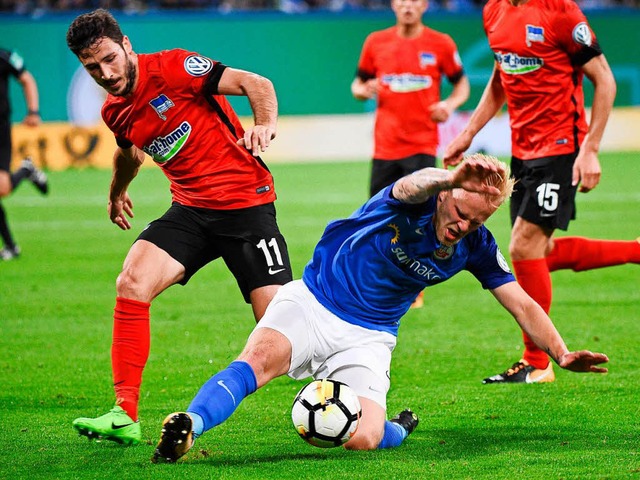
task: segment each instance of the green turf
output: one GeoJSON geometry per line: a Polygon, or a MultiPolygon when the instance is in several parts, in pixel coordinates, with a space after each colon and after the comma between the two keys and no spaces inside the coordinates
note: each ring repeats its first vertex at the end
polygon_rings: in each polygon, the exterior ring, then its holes
{"type": "MultiPolygon", "coordinates": [[[[130,189],[136,212],[132,231],[122,232],[108,221],[105,205],[110,173],[96,170],[51,172],[51,195],[44,199],[28,184],[3,202],[24,255],[19,260],[0,264],[0,344],[1,478],[112,479],[294,478],[449,479],[565,479],[640,478],[639,406],[640,271],[637,264],[584,273],[554,272],[553,318],[570,347],[606,352],[611,357],[610,373],[605,376],[575,374],[556,370],[558,382],[543,385],[485,386],[479,381],[486,375],[498,373],[520,357],[521,345],[516,324],[468,273],[426,292],[426,308],[409,312],[403,321],[392,368],[392,386],[388,399],[390,415],[409,406],[421,415],[421,425],[401,448],[387,451],[361,452],[316,449],[299,440],[288,417],[293,396],[303,383],[281,377],[247,399],[228,422],[208,433],[178,465],[154,465],[149,462],[165,414],[185,408],[201,384],[237,356],[253,324],[252,315],[223,264],[216,263],[199,272],[186,287],[171,287],[152,306],[152,349],[144,379],[141,406],[144,444],[128,448],[107,442],[93,444],[75,434],[70,423],[76,417],[104,414],[113,404],[109,355],[115,279],[131,242],[147,222],[160,215],[169,204],[167,183],[157,167],[142,171],[130,189]]],[[[366,198],[368,165],[364,163],[272,164],[279,194],[278,211],[281,227],[288,240],[295,276],[299,276],[327,221],[350,213],[366,198]]],[[[610,154],[601,156],[605,176],[597,190],[579,197],[578,220],[572,224],[571,234],[629,239],[640,235],[639,160],[635,154],[610,154]]],[[[507,210],[503,208],[489,223],[506,254],[508,238],[507,210]]]]}

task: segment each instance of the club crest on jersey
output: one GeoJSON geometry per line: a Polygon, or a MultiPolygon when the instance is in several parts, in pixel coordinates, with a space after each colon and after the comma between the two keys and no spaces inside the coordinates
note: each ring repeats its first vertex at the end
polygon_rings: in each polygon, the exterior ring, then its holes
{"type": "Polygon", "coordinates": [[[437,64],[436,63],[436,58],[435,54],[427,52],[420,52],[419,55],[420,67],[424,69],[428,66],[437,64]]]}
{"type": "Polygon", "coordinates": [[[542,27],[531,25],[526,25],[526,43],[529,48],[532,44],[532,42],[544,42],[544,28],[542,27]]]}
{"type": "Polygon", "coordinates": [[[572,36],[575,42],[587,46],[591,46],[593,41],[591,30],[585,22],[581,22],[573,28],[572,36]]]}
{"type": "Polygon", "coordinates": [[[206,74],[211,70],[213,66],[213,62],[209,59],[205,57],[197,55],[191,55],[185,59],[184,63],[184,67],[187,73],[193,76],[197,77],[202,76],[206,74]]]}
{"type": "Polygon", "coordinates": [[[450,246],[442,245],[432,253],[435,260],[444,260],[448,259],[453,255],[454,251],[454,246],[450,246]]]}
{"type": "Polygon", "coordinates": [[[165,163],[172,159],[185,145],[192,131],[192,126],[185,120],[181,125],[166,136],[159,136],[154,139],[151,144],[143,147],[143,151],[152,157],[155,162],[160,164],[165,163]]]}
{"type": "Polygon", "coordinates": [[[522,57],[514,53],[502,53],[498,52],[493,54],[500,69],[506,74],[513,75],[526,74],[538,70],[544,65],[544,61],[540,58],[534,57],[522,57]]]}
{"type": "Polygon", "coordinates": [[[151,100],[149,103],[153,108],[161,119],[164,121],[168,118],[163,114],[168,111],[170,108],[175,106],[173,102],[164,94],[160,94],[159,96],[151,100]]]}

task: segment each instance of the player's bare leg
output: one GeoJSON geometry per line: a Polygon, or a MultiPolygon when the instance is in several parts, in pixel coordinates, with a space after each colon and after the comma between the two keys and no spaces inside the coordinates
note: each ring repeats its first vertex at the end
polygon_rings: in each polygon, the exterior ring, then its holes
{"type": "Polygon", "coordinates": [[[250,299],[255,319],[258,321],[263,317],[267,307],[277,292],[281,285],[270,285],[257,288],[250,292],[250,299]]]}
{"type": "Polygon", "coordinates": [[[148,241],[139,240],[131,248],[125,260],[123,269],[116,282],[117,297],[115,306],[112,351],[112,363],[114,386],[116,397],[116,407],[106,414],[96,418],[78,418],[73,423],[74,428],[82,435],[92,438],[105,439],[127,444],[138,444],[141,440],[141,432],[138,420],[138,403],[143,371],[149,354],[150,336],[150,323],[149,314],[150,302],[164,290],[180,280],[184,274],[184,267],[164,251],[148,241]]]}
{"type": "MultiPolygon", "coordinates": [[[[545,257],[552,244],[553,230],[543,228],[518,216],[513,228],[509,248],[515,274],[518,282],[527,293],[548,313],[550,309],[552,298],[552,289],[550,272],[545,257]]],[[[547,354],[543,351],[523,332],[523,339],[525,347],[523,357],[504,372],[484,379],[482,383],[536,383],[553,382],[555,378],[552,365],[547,354]]]]}

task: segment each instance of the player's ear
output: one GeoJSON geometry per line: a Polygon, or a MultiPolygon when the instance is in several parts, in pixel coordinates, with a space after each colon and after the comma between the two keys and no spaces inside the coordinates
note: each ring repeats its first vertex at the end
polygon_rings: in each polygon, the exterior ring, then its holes
{"type": "Polygon", "coordinates": [[[128,36],[124,35],[123,38],[122,44],[124,51],[128,54],[134,53],[133,52],[132,45],[128,36]]]}

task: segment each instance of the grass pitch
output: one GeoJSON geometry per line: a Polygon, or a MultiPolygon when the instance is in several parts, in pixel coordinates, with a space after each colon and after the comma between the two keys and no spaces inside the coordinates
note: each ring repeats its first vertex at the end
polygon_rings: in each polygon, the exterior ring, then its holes
{"type": "MultiPolygon", "coordinates": [[[[0,297],[1,445],[0,478],[111,479],[194,479],[291,478],[452,479],[635,478],[640,475],[639,408],[640,269],[636,264],[582,273],[555,272],[552,317],[570,348],[606,352],[611,358],[609,375],[584,375],[556,370],[557,382],[543,385],[481,385],[481,378],[502,371],[521,356],[520,333],[515,323],[468,273],[426,291],[426,308],[409,312],[403,320],[392,368],[392,386],[388,399],[390,415],[409,406],[421,416],[420,426],[402,447],[388,451],[359,452],[311,447],[298,438],[289,420],[293,396],[304,383],[281,377],[245,400],[229,421],[204,435],[184,459],[175,465],[152,465],[150,460],[163,417],[170,412],[184,409],[204,380],[236,358],[253,326],[250,308],[244,304],[231,275],[220,261],[199,272],[186,287],[174,286],[152,303],[152,352],[145,372],[140,410],[145,443],[128,449],[109,442],[96,443],[77,436],[70,424],[75,417],[104,414],[113,404],[109,356],[115,279],[129,247],[145,224],[163,213],[170,203],[167,183],[158,168],[143,170],[130,189],[136,211],[132,231],[122,232],[109,222],[105,209],[110,172],[94,170],[51,172],[51,195],[44,199],[28,184],[3,202],[24,255],[18,260],[0,264],[0,297]]],[[[279,196],[277,205],[280,225],[288,241],[295,274],[298,278],[328,220],[348,215],[366,199],[368,164],[364,163],[272,164],[279,196]]],[[[640,233],[640,164],[636,154],[602,154],[604,175],[600,187],[587,195],[578,194],[578,220],[571,225],[570,234],[615,239],[635,239],[640,233]]],[[[488,223],[506,254],[509,233],[507,208],[503,208],[488,223]]]]}

